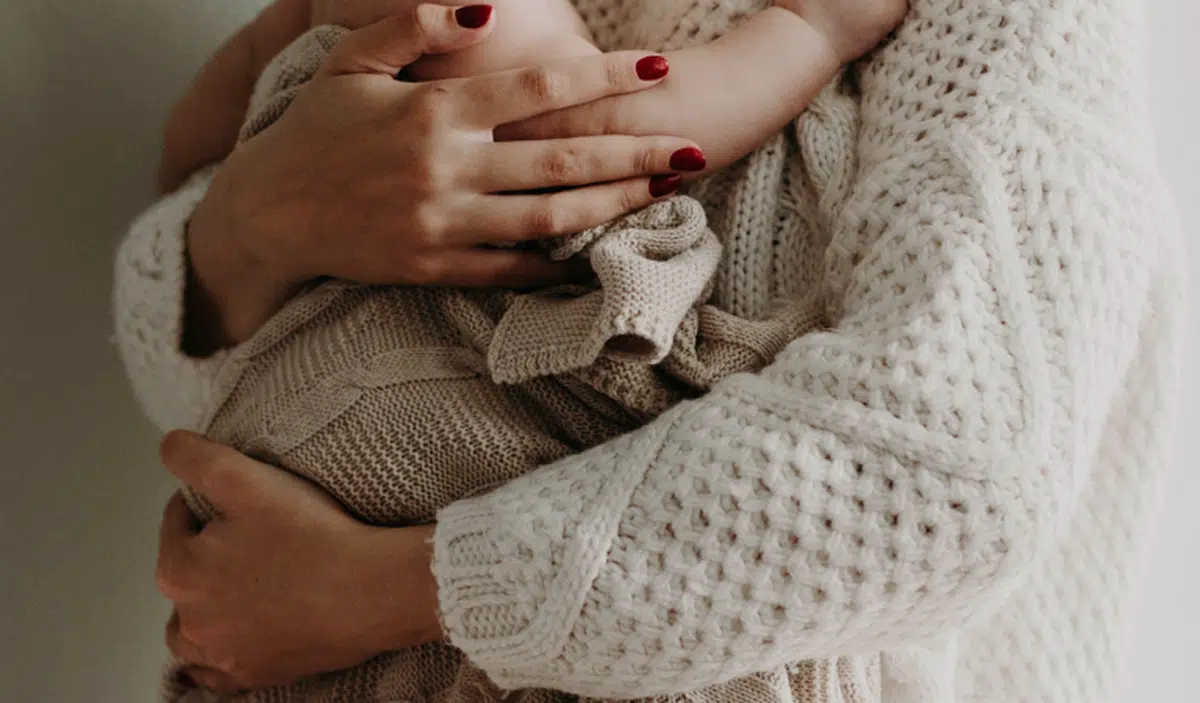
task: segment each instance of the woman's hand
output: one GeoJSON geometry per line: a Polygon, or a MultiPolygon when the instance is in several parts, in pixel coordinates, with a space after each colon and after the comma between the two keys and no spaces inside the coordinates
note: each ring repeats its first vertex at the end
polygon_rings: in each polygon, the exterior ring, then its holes
{"type": "MultiPolygon", "coordinates": [[[[333,24],[355,29],[391,16],[416,13],[423,2],[452,6],[449,0],[274,0],[250,22],[222,44],[193,80],[186,93],[173,108],[165,126],[158,176],[160,192],[167,193],[175,190],[200,168],[223,159],[233,150],[256,82],[267,64],[286,47],[312,27],[325,24],[333,24]]],[[[477,28],[482,6],[468,6],[455,9],[464,24],[477,28]]],[[[488,35],[486,30],[465,38],[478,41],[488,35]]]]}
{"type": "Polygon", "coordinates": [[[174,497],[164,513],[157,577],[160,588],[177,609],[168,626],[167,639],[171,652],[190,665],[186,673],[201,686],[227,691],[288,684],[302,677],[352,667],[378,654],[441,639],[435,583],[430,570],[432,528],[383,529],[367,526],[351,518],[326,494],[300,478],[189,433],[170,434],[162,444],[162,460],[171,472],[206,496],[217,508],[220,516],[200,530],[179,494],[174,497]]]}
{"type": "Polygon", "coordinates": [[[350,34],[276,125],[236,149],[219,171],[189,224],[188,247],[193,276],[188,327],[203,329],[198,346],[221,346],[245,340],[305,283],[319,277],[335,277],[363,283],[522,287],[562,281],[579,272],[551,263],[539,253],[482,247],[567,234],[591,227],[645,206],[679,186],[672,172],[672,155],[695,145],[676,137],[600,137],[505,144],[493,143],[492,130],[496,125],[656,85],[667,72],[663,59],[641,52],[623,52],[459,80],[414,84],[395,81],[391,76],[421,55],[460,46],[470,30],[458,25],[450,9],[424,5],[420,12],[397,16],[350,34]],[[568,186],[586,186],[549,194],[516,194],[568,186]]]}

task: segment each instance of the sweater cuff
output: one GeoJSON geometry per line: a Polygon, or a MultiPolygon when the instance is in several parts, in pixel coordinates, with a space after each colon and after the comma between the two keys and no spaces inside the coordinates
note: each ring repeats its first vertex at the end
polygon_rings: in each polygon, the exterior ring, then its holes
{"type": "Polygon", "coordinates": [[[546,688],[565,690],[580,676],[565,653],[594,582],[605,563],[630,497],[659,452],[685,404],[675,408],[645,428],[572,457],[568,457],[484,495],[455,503],[440,512],[435,534],[433,573],[437,582],[443,628],[452,644],[460,649],[498,685],[505,689],[546,688]]]}
{"type": "Polygon", "coordinates": [[[162,430],[181,428],[199,431],[203,426],[213,383],[228,355],[223,351],[202,360],[188,356],[181,349],[184,322],[188,264],[186,253],[186,226],[196,206],[207,192],[214,169],[208,169],[196,175],[179,190],[159,200],[135,221],[121,246],[115,261],[113,311],[116,342],[136,396],[146,415],[162,430]]]}

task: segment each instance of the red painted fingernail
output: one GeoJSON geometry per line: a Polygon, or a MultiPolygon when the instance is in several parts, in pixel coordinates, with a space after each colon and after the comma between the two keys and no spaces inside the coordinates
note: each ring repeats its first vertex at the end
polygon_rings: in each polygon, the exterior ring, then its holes
{"type": "Polygon", "coordinates": [[[706,158],[701,150],[696,147],[688,147],[677,151],[671,156],[670,163],[670,167],[674,170],[689,172],[696,172],[704,170],[707,164],[706,158]]]}
{"type": "Polygon", "coordinates": [[[682,176],[678,174],[655,176],[651,178],[649,187],[650,193],[653,197],[658,198],[664,197],[672,194],[678,191],[682,184],[682,176]]]}
{"type": "Polygon", "coordinates": [[[469,29],[477,29],[486,25],[491,17],[493,10],[493,6],[485,4],[466,6],[458,9],[455,13],[456,20],[460,26],[469,29]]]}
{"type": "Polygon", "coordinates": [[[645,81],[651,81],[658,80],[666,76],[669,70],[669,63],[665,57],[656,55],[646,57],[638,61],[636,65],[637,76],[645,81]]]}

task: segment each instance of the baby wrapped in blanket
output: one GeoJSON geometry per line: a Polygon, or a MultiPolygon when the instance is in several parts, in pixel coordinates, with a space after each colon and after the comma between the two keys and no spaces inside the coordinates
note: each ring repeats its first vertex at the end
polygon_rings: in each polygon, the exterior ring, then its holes
{"type": "MultiPolygon", "coordinates": [[[[553,259],[586,258],[596,274],[594,283],[525,293],[323,283],[299,296],[231,356],[207,425],[208,437],[315,480],[364,521],[393,525],[429,522],[443,506],[635,428],[682,399],[703,393],[716,381],[733,373],[759,369],[794,339],[818,325],[822,310],[815,302],[763,320],[744,320],[707,305],[722,246],[708,225],[704,207],[696,199],[676,195],[610,224],[551,243],[553,259]]],[[[306,35],[272,62],[259,82],[240,139],[247,140],[274,123],[346,30],[324,26],[306,35]]],[[[538,48],[559,57],[599,50],[584,42],[574,22],[562,26],[563,41],[538,48]]],[[[769,3],[742,0],[746,10],[769,3]]],[[[207,512],[200,501],[192,500],[199,513],[207,512]]]]}
{"type": "MultiPolygon", "coordinates": [[[[227,360],[206,424],[207,437],[313,480],[361,519],[377,524],[402,525],[431,522],[441,508],[636,428],[683,399],[701,394],[727,375],[761,369],[792,340],[822,325],[823,301],[791,301],[777,313],[746,320],[709,304],[723,247],[707,220],[710,213],[728,221],[741,215],[722,211],[722,189],[745,180],[746,169],[761,169],[775,180],[788,151],[786,135],[779,135],[743,162],[736,180],[712,176],[697,187],[709,196],[709,214],[698,199],[678,195],[604,226],[551,243],[553,258],[584,257],[596,273],[594,282],[525,293],[323,283],[302,293],[227,360]]],[[[355,669],[236,699],[279,701],[499,701],[502,693],[448,645],[437,644],[382,656],[355,669]]],[[[241,138],[248,139],[273,124],[346,30],[325,26],[311,31],[274,60],[260,79],[241,138]]],[[[662,13],[675,29],[658,44],[700,43],[771,4],[768,0],[711,2],[657,0],[647,13],[662,13]]],[[[577,15],[568,7],[563,43],[540,45],[555,56],[600,51],[581,37],[577,15]]],[[[773,700],[779,693],[760,683],[734,683],[721,697],[751,695],[755,701],[773,700]]],[[[208,700],[211,695],[170,678],[167,699],[208,700]]],[[[805,686],[838,678],[812,662],[792,685],[805,686]]],[[[533,700],[569,700],[573,697],[546,690],[507,695],[533,700]]],[[[189,503],[201,518],[213,515],[203,496],[188,494],[189,503]]],[[[448,69],[435,63],[423,68],[429,74],[448,69]]]]}

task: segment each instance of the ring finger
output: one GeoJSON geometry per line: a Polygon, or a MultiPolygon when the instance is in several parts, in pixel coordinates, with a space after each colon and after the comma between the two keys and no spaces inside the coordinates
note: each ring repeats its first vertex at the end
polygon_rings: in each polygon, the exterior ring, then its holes
{"type": "Polygon", "coordinates": [[[593,136],[576,138],[525,142],[490,143],[486,145],[486,156],[476,162],[477,170],[467,176],[472,190],[491,193],[535,190],[604,183],[677,171],[696,172],[704,169],[706,162],[702,152],[692,143],[682,139],[670,137],[593,136]]]}
{"type": "Polygon", "coordinates": [[[639,178],[573,189],[551,194],[533,195],[489,195],[472,198],[469,206],[459,214],[463,221],[455,229],[465,234],[466,240],[457,243],[468,246],[502,244],[559,237],[590,229],[647,206],[658,199],[676,192],[682,183],[680,175],[639,178]],[[481,232],[489,233],[487,237],[480,237],[481,232]]]}

